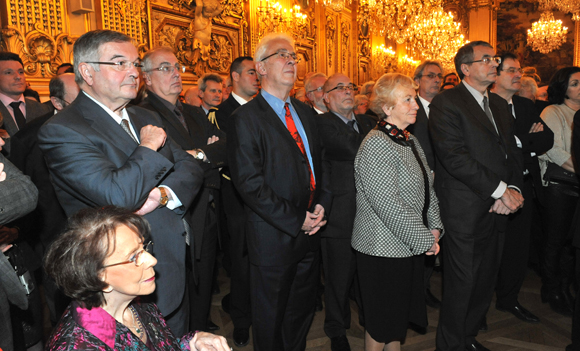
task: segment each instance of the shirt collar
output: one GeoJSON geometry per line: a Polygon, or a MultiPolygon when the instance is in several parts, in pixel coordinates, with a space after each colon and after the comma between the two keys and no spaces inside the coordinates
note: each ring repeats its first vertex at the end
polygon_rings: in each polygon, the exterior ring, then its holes
{"type": "Polygon", "coordinates": [[[15,100],[8,96],[4,94],[0,93],[0,100],[4,105],[4,106],[8,107],[10,103],[14,102],[15,101],[20,101],[24,103],[25,103],[25,99],[23,94],[21,94],[19,99],[15,100]]]}
{"type": "Polygon", "coordinates": [[[313,105],[314,110],[319,114],[323,114],[326,113],[320,110],[314,106],[313,105]]]}
{"type": "Polygon", "coordinates": [[[336,112],[332,111],[331,112],[337,116],[346,124],[348,124],[348,122],[352,120],[356,120],[353,112],[351,111],[350,113],[351,119],[349,119],[343,116],[336,112]]]}
{"type": "Polygon", "coordinates": [[[248,101],[236,94],[232,91],[231,94],[236,101],[241,105],[243,105],[247,103],[248,101]]]}
{"type": "Polygon", "coordinates": [[[483,106],[483,98],[486,97],[489,99],[487,90],[482,94],[477,90],[471,86],[464,80],[463,82],[465,86],[467,89],[481,106],[483,106]]]}
{"type": "Polygon", "coordinates": [[[430,102],[428,101],[418,94],[419,99],[423,106],[426,112],[428,118],[429,112],[429,108],[430,102]]]}
{"type": "Polygon", "coordinates": [[[174,111],[177,106],[178,109],[181,104],[178,98],[176,101],[176,104],[173,104],[156,94],[150,90],[148,90],[147,93],[152,95],[158,98],[163,104],[163,105],[171,111],[174,112],[174,111]]]}
{"type": "Polygon", "coordinates": [[[110,109],[101,103],[89,94],[84,91],[82,92],[98,105],[103,108],[105,112],[107,112],[119,125],[123,119],[126,119],[129,123],[130,121],[126,108],[122,108],[122,118],[110,109]]]}
{"type": "Polygon", "coordinates": [[[115,349],[116,326],[116,321],[110,314],[100,307],[96,307],[89,310],[82,307],[76,301],[72,301],[71,307],[73,320],[79,325],[95,336],[106,344],[112,349],[115,349]]]}
{"type": "Polygon", "coordinates": [[[285,114],[284,109],[285,103],[287,103],[291,104],[290,96],[284,101],[274,96],[266,91],[267,90],[262,89],[261,93],[264,98],[267,102],[278,115],[285,114]]]}

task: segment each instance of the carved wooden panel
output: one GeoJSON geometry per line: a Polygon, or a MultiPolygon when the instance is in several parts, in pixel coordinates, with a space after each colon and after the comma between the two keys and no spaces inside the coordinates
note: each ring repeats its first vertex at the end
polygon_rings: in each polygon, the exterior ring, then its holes
{"type": "Polygon", "coordinates": [[[141,51],[146,51],[149,43],[148,36],[148,0],[95,0],[97,22],[99,23],[99,28],[113,30],[123,33],[134,39],[141,51]]]}

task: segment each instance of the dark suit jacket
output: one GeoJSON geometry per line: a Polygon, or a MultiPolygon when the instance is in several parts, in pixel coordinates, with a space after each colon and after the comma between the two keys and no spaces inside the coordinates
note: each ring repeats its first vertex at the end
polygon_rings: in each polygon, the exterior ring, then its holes
{"type": "Polygon", "coordinates": [[[522,150],[525,169],[529,171],[533,181],[535,191],[540,201],[542,200],[543,188],[542,184],[539,164],[537,156],[543,154],[552,148],[554,141],[554,135],[550,128],[544,123],[532,101],[526,98],[514,95],[512,99],[516,116],[514,128],[514,132],[522,144],[522,150]],[[533,123],[542,123],[545,129],[541,132],[535,133],[528,133],[533,123]],[[531,157],[531,152],[535,153],[537,157],[531,157]]]}
{"type": "Polygon", "coordinates": [[[521,187],[523,180],[523,163],[521,151],[517,148],[513,132],[514,119],[509,113],[507,102],[497,94],[489,93],[489,103],[499,135],[481,107],[462,82],[454,88],[442,92],[434,98],[430,106],[429,129],[437,159],[435,186],[440,203],[440,208],[443,222],[448,230],[462,233],[491,232],[493,227],[504,230],[508,217],[488,212],[495,200],[491,196],[501,182],[521,187]]]}
{"type": "Polygon", "coordinates": [[[231,93],[230,96],[217,107],[216,115],[216,119],[220,129],[226,133],[227,133],[229,127],[230,121],[230,117],[233,113],[241,105],[237,102],[231,93]]]}
{"type": "MultiPolygon", "coordinates": [[[[26,112],[26,122],[29,123],[33,120],[48,113],[52,111],[49,106],[45,105],[33,100],[25,98],[26,112]]],[[[4,104],[0,102],[0,114],[3,118],[4,123],[1,128],[6,130],[10,136],[14,135],[18,132],[18,128],[12,116],[4,104]]],[[[3,148],[3,152],[5,155],[9,155],[11,150],[11,139],[6,140],[6,144],[3,148]]]]}
{"type": "MultiPolygon", "coordinates": [[[[110,115],[82,92],[74,102],[47,122],[39,131],[39,145],[44,154],[58,198],[68,217],[83,208],[114,205],[135,211],[141,207],[154,187],[165,184],[175,193],[183,205],[173,210],[161,207],[144,216],[151,225],[151,236],[155,244],[154,253],[158,261],[155,268],[157,275],[156,303],[165,316],[177,309],[185,290],[185,227],[183,221],[184,216],[202,184],[203,172],[194,159],[177,145],[171,138],[167,138],[165,145],[156,152],[148,148],[138,146],[135,142],[110,115]]],[[[139,107],[129,107],[128,112],[132,124],[137,134],[145,125],[164,126],[158,115],[139,107]]]]}
{"type": "Polygon", "coordinates": [[[173,140],[185,150],[202,149],[211,163],[196,161],[204,171],[204,185],[192,204],[192,231],[195,243],[194,248],[195,257],[200,258],[206,215],[210,193],[210,189],[220,189],[220,177],[218,168],[226,165],[227,158],[226,153],[226,137],[224,133],[211,124],[201,109],[191,105],[183,104],[183,115],[189,131],[184,128],[173,112],[168,109],[157,95],[149,93],[139,106],[158,113],[161,118],[167,133],[173,140]],[[219,136],[220,140],[208,146],[206,141],[213,135],[219,136]]]}
{"type": "MultiPolygon", "coordinates": [[[[580,111],[577,111],[574,116],[572,142],[573,140],[572,151],[573,155],[575,159],[575,163],[574,165],[577,175],[580,175],[580,111]]],[[[572,236],[573,244],[576,248],[580,249],[580,199],[576,209],[575,220],[572,226],[572,236]]]]}
{"type": "Polygon", "coordinates": [[[332,209],[328,209],[329,213],[327,226],[321,229],[321,237],[344,238],[351,238],[354,220],[356,212],[356,193],[354,175],[354,161],[362,141],[376,123],[369,117],[365,115],[359,115],[355,117],[359,127],[359,134],[355,131],[334,113],[330,112],[317,116],[316,121],[322,146],[324,150],[323,162],[327,163],[329,169],[330,189],[333,195],[332,209]]]}
{"type": "Polygon", "coordinates": [[[436,164],[435,156],[433,151],[431,138],[430,138],[428,126],[429,120],[423,105],[418,96],[417,95],[416,101],[420,109],[417,111],[416,122],[408,127],[407,130],[415,136],[419,141],[424,152],[430,169],[434,171],[436,164]]]}
{"type": "Polygon", "coordinates": [[[37,135],[40,128],[44,123],[54,116],[54,112],[50,112],[42,116],[37,118],[29,123],[12,137],[12,150],[10,158],[14,165],[20,169],[24,174],[28,175],[39,190],[39,198],[38,205],[34,211],[28,215],[20,219],[17,224],[23,232],[27,233],[27,240],[33,247],[35,242],[40,242],[44,248],[48,248],[50,244],[64,229],[67,219],[66,214],[58,201],[54,187],[50,180],[49,172],[45,162],[43,154],[38,145],[38,140],[37,135]]]}
{"type": "MultiPolygon", "coordinates": [[[[232,179],[246,206],[246,227],[248,250],[250,262],[256,265],[269,266],[289,264],[301,260],[308,251],[317,251],[320,246],[320,235],[306,236],[301,229],[308,209],[310,194],[308,163],[286,127],[260,93],[259,93],[254,99],[236,110],[232,116],[231,128],[228,133],[228,158],[232,179]]],[[[332,201],[330,192],[327,187],[327,176],[322,164],[322,151],[320,147],[315,118],[311,108],[298,100],[292,99],[292,104],[296,110],[303,125],[308,139],[316,181],[316,190],[314,196],[314,204],[321,204],[328,212],[332,201]]]]}

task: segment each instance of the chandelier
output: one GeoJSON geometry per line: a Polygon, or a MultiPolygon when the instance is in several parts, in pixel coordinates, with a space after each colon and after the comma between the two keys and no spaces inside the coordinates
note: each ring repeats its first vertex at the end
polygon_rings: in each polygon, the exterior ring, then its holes
{"type": "Polygon", "coordinates": [[[576,21],[580,20],[580,2],[576,0],[552,0],[554,3],[554,7],[558,8],[561,11],[565,13],[572,13],[572,21],[576,21]]]}
{"type": "Polygon", "coordinates": [[[376,35],[380,36],[384,36],[401,44],[408,40],[409,34],[408,29],[414,27],[416,22],[421,20],[431,12],[432,7],[438,5],[440,0],[360,0],[360,7],[367,7],[369,15],[368,21],[370,30],[376,35]]]}
{"type": "Polygon", "coordinates": [[[392,72],[396,70],[397,64],[396,52],[392,50],[392,47],[386,48],[384,44],[380,46],[376,46],[373,50],[372,54],[373,60],[372,59],[373,65],[374,74],[373,76],[377,78],[388,72],[392,72]]]}
{"type": "Polygon", "coordinates": [[[528,29],[527,43],[533,50],[538,51],[543,54],[546,54],[554,50],[559,48],[562,44],[566,42],[567,27],[562,27],[562,20],[555,20],[553,15],[550,11],[546,11],[541,14],[539,21],[533,23],[531,29],[528,29]]]}
{"type": "Polygon", "coordinates": [[[333,11],[337,12],[341,12],[345,7],[348,1],[348,3],[349,7],[352,3],[352,0],[316,0],[316,3],[322,2],[323,5],[331,8],[333,11]]]}
{"type": "Polygon", "coordinates": [[[260,4],[257,10],[258,14],[258,38],[261,38],[265,35],[272,32],[281,32],[289,34],[296,40],[301,39],[305,39],[308,35],[310,31],[310,23],[307,15],[300,12],[300,6],[296,5],[290,9],[285,8],[277,2],[273,3],[268,0],[260,0],[260,4]]]}
{"type": "Polygon", "coordinates": [[[407,34],[408,40],[407,49],[413,56],[431,60],[439,60],[446,69],[453,68],[453,60],[458,49],[468,43],[461,31],[461,23],[454,22],[452,14],[446,14],[441,6],[436,6],[433,10],[421,19],[417,19],[414,26],[407,29],[407,34]]]}
{"type": "Polygon", "coordinates": [[[397,67],[397,72],[412,77],[416,68],[420,63],[420,61],[413,59],[415,58],[410,57],[407,55],[398,58],[397,67]]]}

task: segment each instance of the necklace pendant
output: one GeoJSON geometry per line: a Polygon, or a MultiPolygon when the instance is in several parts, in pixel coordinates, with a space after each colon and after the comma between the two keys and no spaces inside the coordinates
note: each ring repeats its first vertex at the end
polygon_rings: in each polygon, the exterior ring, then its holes
{"type": "Polygon", "coordinates": [[[141,334],[142,333],[142,329],[138,327],[135,328],[135,329],[137,333],[141,334]]]}

